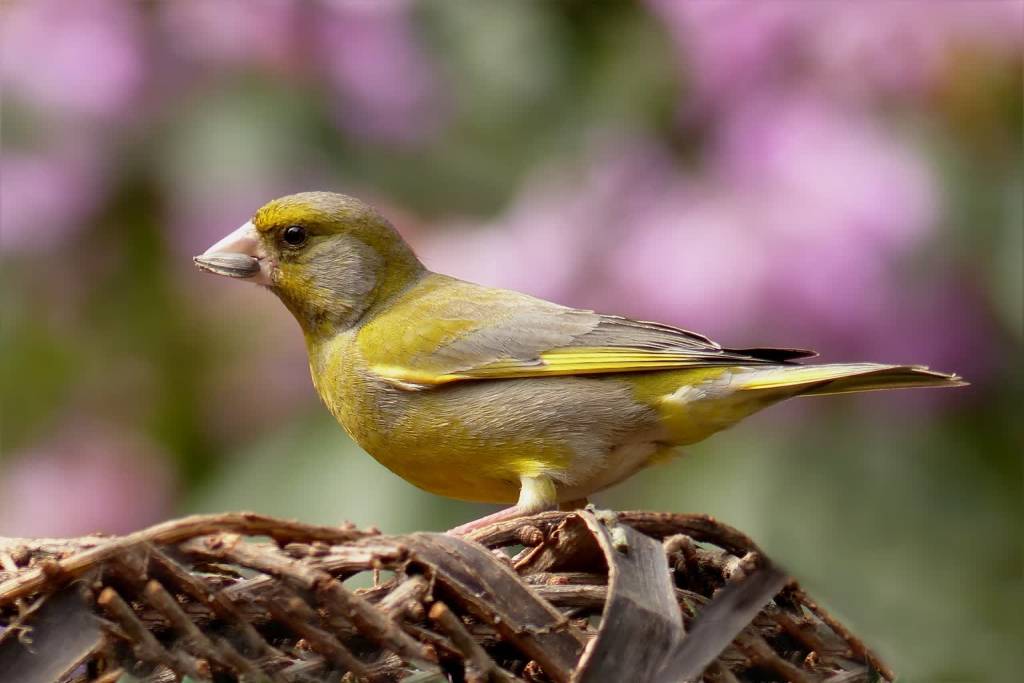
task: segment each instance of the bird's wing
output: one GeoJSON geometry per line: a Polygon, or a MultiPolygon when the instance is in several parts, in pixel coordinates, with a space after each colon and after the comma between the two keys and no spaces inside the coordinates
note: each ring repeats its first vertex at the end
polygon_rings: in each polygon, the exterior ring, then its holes
{"type": "Polygon", "coordinates": [[[433,274],[384,313],[374,317],[358,333],[360,352],[376,375],[402,388],[419,389],[461,381],[567,375],[584,375],[726,365],[776,363],[808,355],[812,352],[784,349],[727,350],[703,336],[674,327],[564,307],[512,291],[488,288],[433,274]]]}

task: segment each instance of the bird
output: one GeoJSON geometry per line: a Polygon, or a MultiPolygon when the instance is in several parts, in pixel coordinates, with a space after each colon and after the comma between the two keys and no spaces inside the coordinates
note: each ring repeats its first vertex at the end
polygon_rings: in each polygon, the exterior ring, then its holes
{"type": "Polygon", "coordinates": [[[358,199],[332,192],[304,192],[271,200],[242,225],[193,260],[200,270],[261,285],[275,294],[296,319],[304,336],[313,385],[328,410],[356,443],[388,469],[419,488],[447,497],[509,506],[450,530],[464,535],[489,524],[552,509],[576,509],[592,495],[773,404],[789,398],[915,387],[952,387],[967,384],[961,377],[916,365],[865,363],[806,364],[814,351],[779,348],[726,348],[702,335],[673,326],[564,306],[515,291],[479,285],[428,270],[384,215],[358,199]]]}

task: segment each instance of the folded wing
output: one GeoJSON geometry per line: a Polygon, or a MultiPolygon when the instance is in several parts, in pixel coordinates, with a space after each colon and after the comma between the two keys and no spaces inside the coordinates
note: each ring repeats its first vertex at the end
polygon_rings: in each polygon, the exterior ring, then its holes
{"type": "Polygon", "coordinates": [[[814,354],[808,351],[789,349],[726,350],[706,337],[674,327],[564,307],[512,291],[488,288],[433,274],[384,313],[369,321],[359,333],[359,348],[375,374],[401,388],[421,389],[462,381],[567,375],[587,375],[729,365],[756,365],[785,362],[814,354]]]}

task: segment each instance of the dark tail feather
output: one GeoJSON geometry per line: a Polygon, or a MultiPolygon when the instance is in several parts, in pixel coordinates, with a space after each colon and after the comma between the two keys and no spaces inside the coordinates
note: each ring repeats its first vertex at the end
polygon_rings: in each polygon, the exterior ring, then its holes
{"type": "Polygon", "coordinates": [[[726,352],[745,355],[763,361],[784,363],[795,360],[814,357],[818,355],[815,351],[802,349],[780,348],[750,348],[746,349],[727,349],[726,352]]]}

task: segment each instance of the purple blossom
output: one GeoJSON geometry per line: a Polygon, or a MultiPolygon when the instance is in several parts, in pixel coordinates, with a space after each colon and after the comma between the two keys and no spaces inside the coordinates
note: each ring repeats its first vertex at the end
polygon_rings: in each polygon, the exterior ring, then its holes
{"type": "Polygon", "coordinates": [[[856,116],[843,116],[823,102],[811,100],[753,107],[749,118],[737,117],[711,140],[710,170],[698,179],[677,170],[663,152],[648,143],[613,144],[584,164],[584,171],[550,171],[528,186],[504,217],[475,231],[455,230],[419,247],[429,265],[474,281],[520,289],[568,303],[701,328],[717,335],[737,335],[768,320],[781,331],[780,316],[808,317],[845,334],[863,334],[863,325],[884,303],[891,265],[933,231],[937,212],[933,181],[923,160],[896,137],[856,116]]]}
{"type": "Polygon", "coordinates": [[[203,66],[246,68],[256,65],[272,72],[298,73],[327,84],[339,124],[354,134],[382,141],[414,143],[435,130],[441,124],[440,101],[435,95],[435,75],[415,33],[410,17],[411,3],[404,0],[386,0],[379,2],[333,2],[307,5],[279,0],[226,0],[215,2],[172,2],[159,5],[159,25],[171,50],[190,65],[189,78],[194,78],[196,62],[203,66]]]}
{"type": "Polygon", "coordinates": [[[159,26],[165,34],[169,50],[188,61],[201,62],[206,66],[224,66],[247,67],[258,65],[274,69],[282,69],[294,63],[304,53],[299,49],[302,5],[284,0],[218,0],[214,2],[194,1],[159,3],[159,26]]]}
{"type": "Polygon", "coordinates": [[[771,265],[750,222],[758,213],[749,203],[726,196],[717,188],[705,187],[695,180],[680,177],[673,189],[654,203],[642,221],[625,230],[618,248],[609,255],[605,288],[607,304],[615,312],[664,321],[723,337],[734,334],[758,316],[759,289],[769,275],[771,265]]]}
{"type": "Polygon", "coordinates": [[[95,209],[103,198],[105,187],[103,165],[92,148],[65,142],[40,152],[29,152],[6,150],[0,156],[0,248],[3,252],[22,251],[44,252],[63,245],[83,227],[82,219],[95,209]]]}
{"type": "Polygon", "coordinates": [[[856,99],[880,95],[917,96],[927,91],[949,66],[951,60],[964,46],[1016,57],[1024,47],[1024,3],[1000,0],[936,0],[929,2],[776,2],[752,3],[741,0],[721,0],[714,2],[676,2],[672,0],[647,0],[664,22],[693,78],[696,99],[687,109],[723,109],[757,91],[786,89],[804,85],[845,98],[856,99]]]}
{"type": "Polygon", "coordinates": [[[506,287],[583,306],[599,304],[604,290],[600,281],[606,253],[616,252],[635,234],[636,216],[645,212],[654,198],[670,187],[675,172],[667,155],[646,142],[624,141],[596,145],[602,149],[582,167],[553,166],[540,169],[502,216],[482,224],[465,221],[448,223],[414,245],[429,268],[488,285],[506,287]]]}
{"type": "Polygon", "coordinates": [[[884,297],[886,273],[894,262],[934,231],[939,213],[937,191],[926,160],[896,135],[863,116],[826,100],[809,97],[757,100],[722,124],[709,171],[712,177],[736,202],[755,208],[747,219],[751,230],[761,233],[759,249],[768,255],[779,275],[764,282],[776,298],[813,311],[823,323],[855,327],[884,297]]]}
{"type": "Polygon", "coordinates": [[[401,0],[388,0],[376,3],[342,2],[331,4],[311,29],[327,79],[336,89],[334,96],[339,119],[344,126],[355,134],[388,141],[407,142],[419,140],[436,129],[440,122],[439,101],[435,94],[435,77],[426,54],[419,44],[409,17],[411,3],[401,0]]]}
{"type": "Polygon", "coordinates": [[[0,26],[0,42],[3,58],[0,62],[0,78],[13,97],[70,118],[81,116],[120,120],[131,117],[147,75],[147,65],[144,58],[139,11],[142,4],[113,0],[37,0],[30,2],[9,3],[4,9],[4,20],[0,26]]]}
{"type": "Polygon", "coordinates": [[[152,443],[123,429],[74,422],[65,427],[58,436],[21,452],[9,454],[0,473],[0,535],[53,537],[82,535],[93,532],[125,533],[158,521],[169,513],[174,481],[167,464],[168,458],[152,443]]]}

